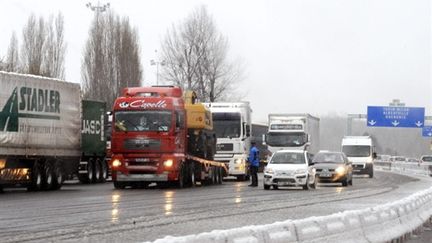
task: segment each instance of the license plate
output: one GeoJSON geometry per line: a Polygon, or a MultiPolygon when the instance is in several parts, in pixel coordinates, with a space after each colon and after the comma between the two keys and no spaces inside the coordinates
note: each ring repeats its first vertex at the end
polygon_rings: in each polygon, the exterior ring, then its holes
{"type": "Polygon", "coordinates": [[[286,182],[278,182],[278,186],[285,186],[290,184],[286,182]]]}
{"type": "Polygon", "coordinates": [[[323,177],[330,177],[333,176],[329,173],[321,173],[320,176],[323,177]]]}

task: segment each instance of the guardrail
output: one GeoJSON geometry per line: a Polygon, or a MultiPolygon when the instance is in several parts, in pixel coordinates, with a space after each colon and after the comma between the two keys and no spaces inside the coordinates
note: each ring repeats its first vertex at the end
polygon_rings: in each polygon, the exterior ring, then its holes
{"type": "Polygon", "coordinates": [[[393,171],[395,172],[407,174],[422,175],[432,176],[432,163],[428,162],[419,163],[405,162],[390,162],[376,161],[373,165],[383,170],[393,171]]]}
{"type": "MultiPolygon", "coordinates": [[[[297,220],[289,220],[266,225],[250,226],[225,230],[216,230],[209,232],[179,237],[167,236],[161,239],[155,240],[154,243],[183,243],[187,242],[198,243],[202,242],[217,243],[227,242],[232,243],[261,242],[267,243],[312,242],[391,242],[400,242],[407,238],[407,236],[421,228],[423,224],[432,222],[432,188],[415,193],[406,198],[390,203],[360,210],[351,210],[326,216],[313,217],[297,220]]],[[[420,173],[424,175],[429,175],[432,165],[418,165],[402,163],[392,163],[391,165],[385,164],[380,164],[381,168],[396,171],[402,171],[412,173],[420,173]]]]}

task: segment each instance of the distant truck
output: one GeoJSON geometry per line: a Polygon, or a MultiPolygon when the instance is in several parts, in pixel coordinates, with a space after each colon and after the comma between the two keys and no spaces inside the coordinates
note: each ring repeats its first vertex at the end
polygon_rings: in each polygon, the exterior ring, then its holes
{"type": "Polygon", "coordinates": [[[210,110],[212,114],[215,131],[217,138],[217,149],[215,159],[217,161],[225,163],[228,168],[228,172],[226,176],[234,176],[239,180],[249,180],[250,177],[247,164],[247,159],[251,144],[251,134],[252,130],[251,115],[252,111],[249,102],[236,102],[232,103],[204,103],[210,110]]]}
{"type": "Polygon", "coordinates": [[[373,140],[370,136],[345,136],[342,140],[342,152],[344,152],[353,165],[353,170],[354,174],[367,174],[371,179],[374,174],[373,167],[373,163],[376,156],[373,140]]]}
{"type": "Polygon", "coordinates": [[[265,142],[271,154],[279,150],[303,150],[308,151],[311,155],[316,154],[319,150],[320,143],[319,138],[319,118],[313,116],[309,114],[268,114],[268,131],[265,137],[265,142]]]}
{"type": "Polygon", "coordinates": [[[225,172],[224,164],[213,161],[216,150],[216,137],[214,132],[211,112],[201,103],[196,103],[196,96],[194,92],[183,92],[180,87],[170,86],[153,86],[151,87],[137,87],[125,88],[121,96],[115,100],[113,108],[111,146],[111,171],[115,189],[123,189],[127,187],[147,187],[151,183],[156,183],[160,185],[174,185],[180,188],[188,186],[193,186],[198,182],[202,184],[222,184],[222,177],[225,172]]]}
{"type": "Polygon", "coordinates": [[[105,103],[96,101],[82,100],[80,85],[50,78],[6,72],[0,72],[0,107],[4,107],[0,113],[0,188],[11,187],[27,187],[30,191],[59,189],[65,179],[77,176],[84,182],[103,182],[107,175],[107,165],[104,160],[106,143],[104,131],[105,115],[105,103]]]}

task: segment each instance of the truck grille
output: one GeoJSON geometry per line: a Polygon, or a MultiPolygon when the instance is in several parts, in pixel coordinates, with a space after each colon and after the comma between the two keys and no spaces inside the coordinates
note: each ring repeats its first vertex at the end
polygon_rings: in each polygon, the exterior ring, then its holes
{"type": "Polygon", "coordinates": [[[123,144],[124,149],[129,150],[151,150],[160,149],[161,143],[161,141],[160,140],[152,139],[126,139],[123,144]]]}
{"type": "Polygon", "coordinates": [[[232,151],[233,149],[233,144],[231,143],[225,143],[223,144],[217,144],[216,148],[218,152],[219,151],[232,151]]]}

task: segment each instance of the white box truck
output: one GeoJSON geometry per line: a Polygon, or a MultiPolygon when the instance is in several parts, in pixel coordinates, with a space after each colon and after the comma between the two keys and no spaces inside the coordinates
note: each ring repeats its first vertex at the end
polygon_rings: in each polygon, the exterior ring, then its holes
{"type": "Polygon", "coordinates": [[[316,154],[319,150],[320,143],[319,138],[319,118],[313,116],[307,113],[303,114],[268,114],[268,131],[265,137],[265,141],[270,152],[273,153],[279,150],[305,150],[312,154],[316,154]]]}
{"type": "Polygon", "coordinates": [[[251,115],[252,111],[249,102],[236,102],[232,103],[206,103],[206,105],[211,111],[213,119],[213,126],[216,133],[217,141],[215,158],[215,161],[224,162],[228,168],[228,172],[226,176],[235,176],[239,180],[249,180],[249,172],[247,166],[247,159],[251,144],[251,115]]]}
{"type": "Polygon", "coordinates": [[[370,136],[345,136],[342,140],[342,153],[343,151],[351,162],[352,162],[354,174],[367,174],[371,179],[373,176],[373,163],[376,156],[373,140],[370,136]]]}

